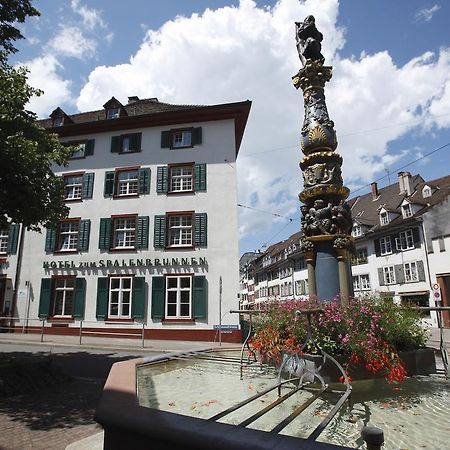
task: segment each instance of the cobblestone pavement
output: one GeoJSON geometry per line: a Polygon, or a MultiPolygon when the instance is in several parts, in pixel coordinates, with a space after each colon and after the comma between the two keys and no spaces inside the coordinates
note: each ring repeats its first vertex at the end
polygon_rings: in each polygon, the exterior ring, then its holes
{"type": "Polygon", "coordinates": [[[101,394],[103,384],[103,380],[81,380],[72,379],[60,385],[48,387],[32,393],[8,398],[0,400],[0,450],[26,450],[31,449],[64,450],[69,444],[101,431],[101,427],[93,421],[93,415],[101,394]]]}

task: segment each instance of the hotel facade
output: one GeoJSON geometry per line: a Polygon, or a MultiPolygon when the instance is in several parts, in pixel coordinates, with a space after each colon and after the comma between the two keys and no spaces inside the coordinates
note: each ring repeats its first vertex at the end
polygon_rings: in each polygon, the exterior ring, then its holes
{"type": "Polygon", "coordinates": [[[235,164],[251,105],[250,101],[209,106],[173,105],[160,102],[155,98],[142,100],[130,96],[126,105],[112,97],[101,110],[71,115],[58,108],[41,125],[59,135],[61,142],[78,147],[67,166],[54,169],[65,181],[65,199],[71,210],[67,218],[39,233],[27,231],[21,234],[17,224],[1,234],[1,307],[4,314],[16,317],[15,326],[32,330],[44,326],[46,333],[78,334],[81,322],[84,332],[94,334],[137,334],[144,330],[145,338],[217,341],[219,323],[226,328],[221,337],[225,341],[240,341],[239,318],[226,312],[238,308],[239,273],[236,175],[235,164]]]}

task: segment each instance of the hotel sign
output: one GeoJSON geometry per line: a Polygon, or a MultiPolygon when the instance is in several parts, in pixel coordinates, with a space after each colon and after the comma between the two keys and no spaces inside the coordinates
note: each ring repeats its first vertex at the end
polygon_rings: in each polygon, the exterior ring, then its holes
{"type": "Polygon", "coordinates": [[[192,257],[190,258],[140,258],[118,259],[101,259],[97,261],[81,261],[79,262],[63,260],[53,261],[43,261],[43,269],[71,269],[75,270],[92,269],[115,268],[165,267],[184,266],[207,266],[207,259],[203,257],[198,258],[192,257]]]}

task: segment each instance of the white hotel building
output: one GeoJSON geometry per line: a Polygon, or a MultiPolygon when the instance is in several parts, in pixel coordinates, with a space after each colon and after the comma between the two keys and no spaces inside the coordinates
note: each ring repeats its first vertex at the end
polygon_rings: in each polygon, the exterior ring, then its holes
{"type": "Polygon", "coordinates": [[[250,101],[210,106],[172,105],[160,102],[155,98],[142,100],[132,96],[125,106],[113,97],[104,106],[103,110],[67,115],[59,107],[41,125],[58,134],[62,142],[77,145],[79,149],[72,157],[68,166],[54,169],[65,181],[65,197],[71,213],[54,228],[44,229],[42,233],[26,232],[21,246],[18,225],[1,234],[0,305],[4,312],[19,317],[16,326],[21,328],[26,321],[30,329],[37,329],[44,320],[45,333],[78,334],[81,319],[85,331],[125,332],[144,327],[146,338],[201,340],[217,340],[217,327],[220,321],[228,327],[222,340],[240,341],[239,318],[226,312],[238,307],[239,271],[236,176],[235,164],[251,105],[250,101]],[[19,258],[23,263],[17,272],[19,258]]]}

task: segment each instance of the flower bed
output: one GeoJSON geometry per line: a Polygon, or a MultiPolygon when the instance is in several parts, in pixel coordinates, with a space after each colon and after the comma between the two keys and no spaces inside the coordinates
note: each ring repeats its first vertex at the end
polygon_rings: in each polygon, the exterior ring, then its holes
{"type": "MultiPolygon", "coordinates": [[[[313,301],[286,300],[281,302],[275,301],[263,305],[264,313],[255,319],[255,334],[250,344],[253,349],[258,351],[263,359],[281,362],[282,353],[299,353],[307,335],[307,323],[306,316],[298,311],[320,307],[321,311],[313,315],[312,326],[312,336],[319,347],[331,355],[339,358],[350,377],[362,367],[371,374],[382,374],[389,381],[402,382],[407,375],[411,375],[411,367],[408,373],[406,362],[400,357],[399,353],[424,348],[429,334],[420,324],[420,314],[416,307],[406,305],[398,306],[391,301],[378,298],[370,299],[351,299],[347,305],[337,302],[330,302],[319,305],[313,301]]],[[[309,342],[303,353],[318,353],[318,347],[309,342]]]]}

